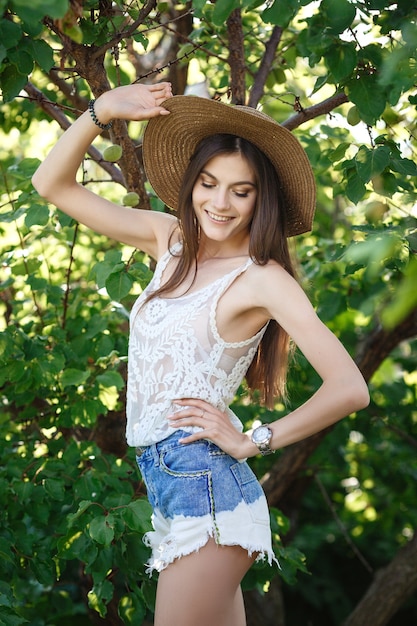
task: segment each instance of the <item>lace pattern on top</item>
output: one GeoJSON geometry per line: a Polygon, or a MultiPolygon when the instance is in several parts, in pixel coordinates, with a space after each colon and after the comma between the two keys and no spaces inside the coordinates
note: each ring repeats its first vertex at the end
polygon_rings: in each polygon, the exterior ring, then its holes
{"type": "MultiPolygon", "coordinates": [[[[160,441],[176,431],[168,425],[167,416],[181,408],[172,404],[174,400],[188,397],[203,399],[219,409],[227,412],[231,421],[238,430],[242,430],[241,422],[228,407],[249,367],[267,326],[252,337],[240,342],[225,342],[217,329],[216,314],[219,299],[236,278],[248,268],[253,261],[249,258],[245,264],[193,293],[169,299],[158,297],[143,305],[148,294],[160,287],[163,273],[173,255],[181,249],[181,243],[177,243],[163,255],[157,265],[153,278],[134,304],[130,317],[130,334],[128,364],[127,409],[127,425],[126,436],[129,446],[146,446],[160,441]]],[[[195,427],[184,430],[195,431],[195,427]]]]}

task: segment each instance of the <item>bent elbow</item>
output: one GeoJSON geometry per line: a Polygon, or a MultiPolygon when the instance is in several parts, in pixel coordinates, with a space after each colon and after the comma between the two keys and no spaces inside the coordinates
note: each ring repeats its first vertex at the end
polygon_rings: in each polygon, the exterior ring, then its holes
{"type": "Polygon", "coordinates": [[[38,170],[36,170],[31,179],[32,185],[39,195],[48,200],[48,183],[44,176],[41,175],[38,168],[38,170]]]}
{"type": "Polygon", "coordinates": [[[368,387],[364,379],[360,373],[358,378],[353,386],[352,392],[354,400],[355,407],[354,411],[358,411],[365,408],[369,405],[370,400],[370,396],[368,387]]]}

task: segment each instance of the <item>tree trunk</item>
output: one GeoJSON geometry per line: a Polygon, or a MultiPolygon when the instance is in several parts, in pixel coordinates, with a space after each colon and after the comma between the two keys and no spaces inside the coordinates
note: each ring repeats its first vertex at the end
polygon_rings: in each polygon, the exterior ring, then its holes
{"type": "Polygon", "coordinates": [[[230,86],[233,104],[241,105],[245,105],[246,83],[246,70],[244,50],[244,36],[242,28],[241,9],[235,9],[230,15],[227,20],[227,24],[229,39],[229,61],[231,73],[230,86]]]}
{"type": "Polygon", "coordinates": [[[377,572],[372,583],[365,595],[342,626],[362,626],[366,625],[379,626],[385,626],[402,605],[417,589],[417,534],[415,533],[413,539],[400,549],[392,561],[384,568],[377,572]]]}

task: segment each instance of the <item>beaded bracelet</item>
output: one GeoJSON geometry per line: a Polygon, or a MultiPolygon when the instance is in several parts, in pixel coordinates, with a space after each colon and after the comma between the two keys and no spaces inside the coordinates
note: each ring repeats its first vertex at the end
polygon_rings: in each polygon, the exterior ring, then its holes
{"type": "Polygon", "coordinates": [[[88,107],[91,117],[95,125],[97,125],[100,129],[104,130],[108,130],[112,127],[113,123],[111,120],[108,124],[104,124],[100,122],[96,115],[94,106],[96,101],[95,99],[91,99],[89,102],[88,107]]]}

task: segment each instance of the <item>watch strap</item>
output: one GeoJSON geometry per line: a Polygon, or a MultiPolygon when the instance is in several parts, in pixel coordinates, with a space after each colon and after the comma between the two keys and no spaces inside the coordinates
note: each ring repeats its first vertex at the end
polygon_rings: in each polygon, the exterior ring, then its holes
{"type": "Polygon", "coordinates": [[[272,431],[267,425],[263,424],[256,428],[253,433],[259,428],[264,428],[268,430],[269,434],[268,438],[265,440],[258,443],[252,435],[252,441],[258,448],[262,456],[266,456],[274,453],[276,451],[270,448],[270,443],[272,436],[272,431]]]}

